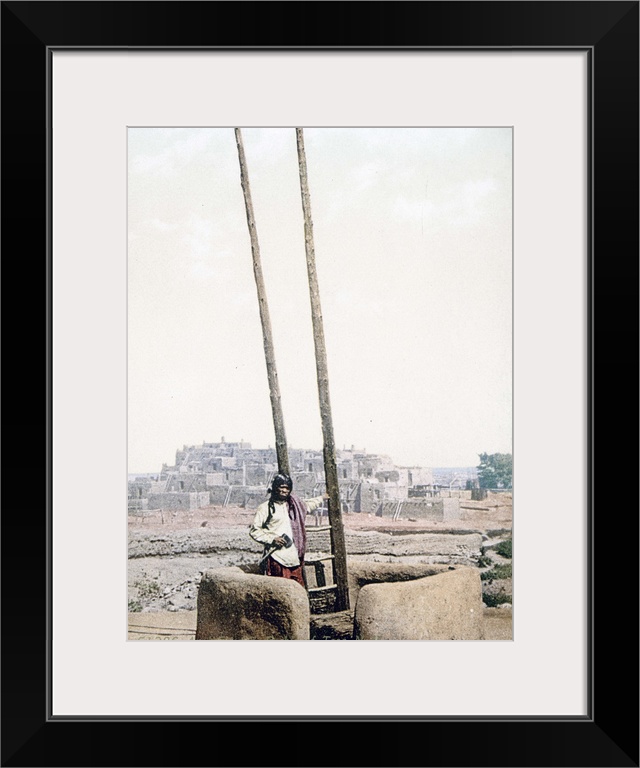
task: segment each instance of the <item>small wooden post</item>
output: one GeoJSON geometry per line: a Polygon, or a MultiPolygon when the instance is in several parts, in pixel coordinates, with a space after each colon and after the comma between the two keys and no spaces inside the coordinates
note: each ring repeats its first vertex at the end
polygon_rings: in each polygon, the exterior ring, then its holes
{"type": "Polygon", "coordinates": [[[335,580],[337,588],[336,611],[349,610],[349,603],[346,554],[346,549],[340,504],[339,487],[336,463],[331,410],[329,394],[327,360],[315,259],[314,242],[303,135],[303,130],[299,128],[296,131],[302,203],[304,217],[305,247],[311,304],[320,410],[323,435],[323,452],[329,511],[335,580]]]}
{"type": "Polygon", "coordinates": [[[238,151],[241,179],[241,184],[243,192],[253,260],[253,266],[258,298],[271,403],[275,434],[275,441],[277,460],[279,471],[290,474],[288,454],[278,378],[277,374],[270,318],[262,269],[256,228],[245,156],[241,132],[239,128],[235,128],[235,134],[238,151]]]}

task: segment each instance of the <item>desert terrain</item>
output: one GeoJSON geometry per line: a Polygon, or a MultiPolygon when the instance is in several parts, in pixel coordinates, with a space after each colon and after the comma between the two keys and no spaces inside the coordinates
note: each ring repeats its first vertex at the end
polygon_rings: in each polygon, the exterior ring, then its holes
{"type": "MultiPolygon", "coordinates": [[[[212,506],[190,511],[157,510],[128,516],[128,586],[129,640],[190,640],[195,636],[197,593],[200,576],[206,569],[231,565],[251,566],[260,559],[261,547],[247,535],[255,511],[236,507],[212,506]]],[[[460,500],[460,518],[443,522],[409,519],[394,520],[364,513],[343,514],[348,560],[361,561],[417,563],[446,563],[478,567],[485,576],[484,585],[486,639],[511,639],[512,600],[511,596],[510,559],[495,551],[500,544],[511,540],[512,518],[512,496],[500,493],[491,494],[483,501],[460,500]]],[[[328,551],[328,534],[312,532],[315,526],[327,524],[327,519],[308,514],[307,523],[309,551],[328,551]]],[[[322,617],[313,620],[322,625],[322,617]]]]}

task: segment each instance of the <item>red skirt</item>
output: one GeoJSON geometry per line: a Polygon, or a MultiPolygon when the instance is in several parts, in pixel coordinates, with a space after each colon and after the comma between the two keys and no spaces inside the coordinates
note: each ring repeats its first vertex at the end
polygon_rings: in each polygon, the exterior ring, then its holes
{"type": "Polygon", "coordinates": [[[266,575],[280,577],[295,580],[304,587],[306,587],[304,579],[303,562],[298,566],[291,568],[282,565],[271,557],[269,557],[266,562],[266,575]]]}

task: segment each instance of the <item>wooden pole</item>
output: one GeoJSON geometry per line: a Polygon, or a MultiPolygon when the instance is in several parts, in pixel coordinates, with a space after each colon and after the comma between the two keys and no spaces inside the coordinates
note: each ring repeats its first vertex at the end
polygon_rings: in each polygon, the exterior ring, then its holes
{"type": "Polygon", "coordinates": [[[311,306],[320,411],[323,435],[323,451],[329,510],[335,581],[337,586],[336,611],[349,610],[349,603],[346,554],[346,549],[340,504],[339,486],[337,472],[329,391],[327,360],[315,259],[313,232],[304,143],[303,130],[299,128],[296,131],[305,237],[305,247],[311,306]]]}
{"type": "Polygon", "coordinates": [[[238,152],[242,188],[243,192],[253,260],[253,268],[257,291],[262,329],[266,364],[275,434],[276,455],[279,471],[290,475],[288,455],[278,378],[277,374],[270,318],[262,269],[256,228],[245,156],[241,132],[239,128],[235,128],[235,134],[238,152]]]}

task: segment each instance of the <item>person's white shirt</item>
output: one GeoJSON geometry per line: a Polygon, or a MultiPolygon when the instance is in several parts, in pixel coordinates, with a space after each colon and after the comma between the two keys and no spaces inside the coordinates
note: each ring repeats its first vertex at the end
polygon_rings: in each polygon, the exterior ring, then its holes
{"type": "MultiPolygon", "coordinates": [[[[269,516],[269,501],[265,502],[258,507],[252,524],[250,528],[250,535],[254,540],[267,546],[271,546],[276,538],[285,534],[293,541],[293,535],[288,510],[288,500],[273,501],[273,513],[269,516]]],[[[270,554],[272,558],[287,568],[293,568],[300,565],[300,557],[294,542],[290,547],[280,547],[270,554]]],[[[309,513],[322,506],[324,500],[323,496],[302,500],[309,513]]]]}

